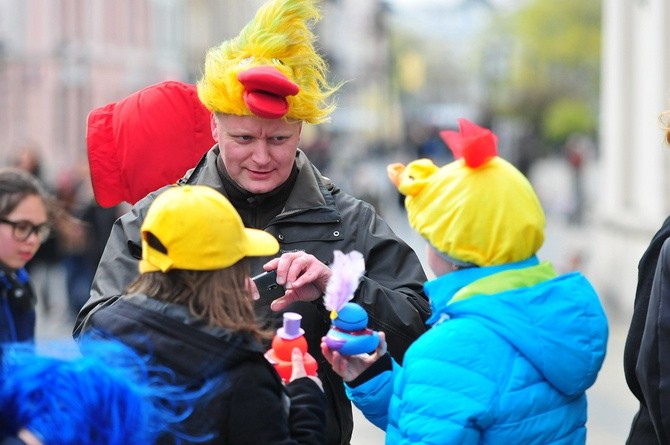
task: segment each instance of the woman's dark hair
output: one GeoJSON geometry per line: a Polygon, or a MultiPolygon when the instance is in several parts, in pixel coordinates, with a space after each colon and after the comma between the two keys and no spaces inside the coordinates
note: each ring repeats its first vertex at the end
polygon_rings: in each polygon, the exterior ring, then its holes
{"type": "Polygon", "coordinates": [[[18,206],[21,201],[28,196],[38,196],[43,200],[47,208],[51,220],[53,215],[52,199],[40,181],[31,174],[18,168],[9,167],[0,169],[0,217],[4,217],[10,213],[18,206]]]}

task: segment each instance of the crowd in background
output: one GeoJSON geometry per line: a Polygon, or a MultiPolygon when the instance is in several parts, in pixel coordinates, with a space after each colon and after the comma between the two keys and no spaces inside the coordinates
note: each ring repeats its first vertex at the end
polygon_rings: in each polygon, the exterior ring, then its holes
{"type": "MultiPolygon", "coordinates": [[[[16,156],[11,160],[10,165],[27,171],[41,181],[53,198],[56,211],[53,232],[26,266],[31,278],[36,295],[40,317],[56,325],[70,325],[89,295],[90,287],[95,270],[115,219],[120,215],[120,207],[103,208],[94,200],[88,167],[85,162],[75,164],[57,173],[54,181],[50,181],[44,176],[43,162],[37,146],[26,144],[17,150],[16,156]]],[[[38,330],[47,327],[38,323],[38,330]]]]}

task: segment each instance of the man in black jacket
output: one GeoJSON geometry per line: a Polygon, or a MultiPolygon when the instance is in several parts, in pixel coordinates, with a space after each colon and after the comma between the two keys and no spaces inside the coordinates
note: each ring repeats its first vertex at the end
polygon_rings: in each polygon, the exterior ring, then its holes
{"type": "Polygon", "coordinates": [[[663,443],[657,436],[663,431],[660,413],[661,402],[668,395],[660,389],[661,385],[662,371],[670,369],[664,362],[665,353],[659,347],[666,339],[661,335],[667,323],[662,323],[668,314],[659,312],[661,307],[660,303],[663,299],[661,281],[653,285],[656,280],[667,279],[667,275],[660,274],[666,269],[660,267],[663,262],[663,252],[668,253],[668,248],[662,249],[670,235],[670,218],[668,218],[653,238],[638,264],[638,281],[634,306],[634,310],[625,345],[623,361],[626,380],[631,391],[641,404],[633,420],[626,445],[650,445],[666,443],[669,438],[663,443]],[[653,423],[659,424],[657,429],[653,423]]]}
{"type": "MultiPolygon", "coordinates": [[[[276,269],[278,283],[286,288],[285,296],[273,301],[262,297],[256,301],[256,314],[272,328],[279,327],[282,312],[289,310],[301,314],[310,352],[319,362],[319,376],[323,383],[328,405],[328,444],[349,444],[353,429],[352,411],[341,380],[326,363],[320,352],[320,340],[329,328],[330,320],[321,298],[331,274],[328,266],[336,249],[345,252],[357,250],[363,253],[367,270],[353,300],[369,313],[370,328],[386,331],[389,350],[400,361],[411,342],[425,331],[424,321],[429,316],[429,306],[422,287],[426,278],[417,256],[406,243],[399,239],[370,205],[343,192],[319,172],[298,148],[303,122],[318,124],[325,121],[335,106],[327,100],[338,88],[328,86],[325,80],[325,64],[313,47],[313,36],[307,25],[320,17],[314,0],[272,0],[263,6],[238,37],[208,51],[203,77],[198,84],[198,96],[213,114],[212,125],[216,144],[179,183],[209,185],[228,197],[240,214],[246,226],[265,230],[276,237],[280,245],[280,257],[255,259],[251,264],[253,274],[276,269]]],[[[81,309],[73,335],[78,335],[89,316],[107,300],[121,293],[138,272],[137,263],[140,256],[140,227],[150,204],[158,192],[154,192],[139,202],[125,215],[116,221],[94,279],[89,302],[81,309]]]]}

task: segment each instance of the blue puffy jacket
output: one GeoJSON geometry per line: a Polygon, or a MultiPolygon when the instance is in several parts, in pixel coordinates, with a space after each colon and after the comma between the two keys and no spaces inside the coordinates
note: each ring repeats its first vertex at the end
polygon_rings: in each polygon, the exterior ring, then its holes
{"type": "Polygon", "coordinates": [[[427,322],[435,324],[407,350],[402,368],[393,361],[393,371],[385,371],[356,387],[346,389],[349,396],[370,421],[386,431],[386,444],[506,444],[585,444],[587,405],[585,391],[594,383],[605,356],[608,331],[607,320],[597,295],[587,280],[576,272],[557,277],[550,263],[540,263],[534,258],[513,264],[459,270],[425,283],[434,313],[427,322]]]}

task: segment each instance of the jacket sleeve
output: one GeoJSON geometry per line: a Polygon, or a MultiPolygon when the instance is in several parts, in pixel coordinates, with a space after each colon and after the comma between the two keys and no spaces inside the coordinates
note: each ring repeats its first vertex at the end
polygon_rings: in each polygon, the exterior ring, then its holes
{"type": "Polygon", "coordinates": [[[637,362],[648,309],[653,278],[662,245],[670,236],[670,216],[664,222],[650,242],[645,252],[639,260],[637,286],[635,295],[633,313],[625,343],[623,358],[624,372],[628,386],[637,399],[643,404],[645,403],[635,372],[637,362]]]}
{"type": "Polygon", "coordinates": [[[422,266],[416,254],[407,243],[397,237],[390,227],[374,210],[373,206],[365,205],[362,209],[357,227],[356,237],[360,245],[357,249],[365,255],[366,272],[356,294],[354,301],[363,307],[369,315],[369,328],[386,332],[389,353],[401,364],[408,346],[426,330],[425,321],[430,313],[429,304],[423,290],[423,283],[427,280],[422,266]]]}
{"type": "Polygon", "coordinates": [[[228,421],[223,426],[227,436],[225,442],[230,445],[274,444],[279,445],[321,445],[325,443],[325,397],[315,383],[309,379],[300,379],[289,384],[288,395],[277,377],[268,372],[262,374],[249,369],[250,372],[239,373],[239,379],[234,380],[228,405],[223,409],[227,414],[228,421]]]}
{"type": "MultiPolygon", "coordinates": [[[[492,347],[476,331],[481,325],[455,330],[445,330],[443,325],[440,333],[430,331],[412,345],[402,367],[394,362],[392,372],[387,371],[353,389],[347,388],[348,394],[369,420],[379,426],[384,419],[382,415],[386,413],[385,427],[387,443],[438,444],[474,445],[480,443],[482,430],[489,428],[493,420],[496,403],[495,395],[500,391],[499,382],[493,377],[500,367],[491,365],[492,347]]],[[[503,358],[501,365],[511,365],[503,358]]]]}
{"type": "Polygon", "coordinates": [[[392,364],[390,370],[385,370],[373,376],[364,382],[355,386],[345,385],[346,393],[349,398],[371,423],[386,432],[388,421],[388,413],[393,387],[393,383],[395,376],[399,369],[398,363],[391,359],[392,364]]]}
{"type": "Polygon", "coordinates": [[[647,315],[641,342],[636,368],[636,374],[660,444],[670,444],[670,297],[670,240],[666,240],[662,246],[652,285],[647,315]]]}
{"type": "Polygon", "coordinates": [[[301,378],[289,383],[287,387],[290,399],[289,424],[292,439],[301,444],[308,444],[312,443],[316,445],[327,443],[326,434],[326,400],[324,394],[314,381],[308,378],[301,378]]]}
{"type": "Polygon", "coordinates": [[[155,195],[151,194],[139,202],[128,212],[116,220],[111,231],[92,283],[89,299],[80,311],[75,321],[73,335],[76,339],[82,332],[82,328],[87,318],[103,303],[110,298],[123,294],[126,288],[139,274],[138,263],[141,256],[141,240],[140,229],[148,208],[155,195]]]}

